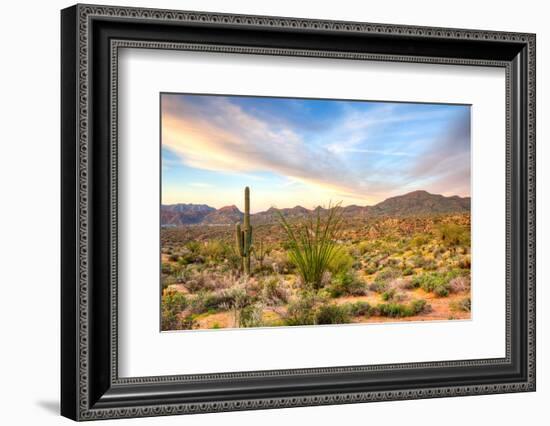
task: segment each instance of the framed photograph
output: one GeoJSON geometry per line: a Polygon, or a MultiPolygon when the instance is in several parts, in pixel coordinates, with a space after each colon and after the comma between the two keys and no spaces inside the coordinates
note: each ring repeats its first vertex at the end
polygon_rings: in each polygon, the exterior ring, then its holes
{"type": "Polygon", "coordinates": [[[502,32],[84,5],[77,5],[61,11],[62,85],[62,368],[61,413],[76,420],[150,416],[529,391],[535,391],[535,35],[502,32]]]}

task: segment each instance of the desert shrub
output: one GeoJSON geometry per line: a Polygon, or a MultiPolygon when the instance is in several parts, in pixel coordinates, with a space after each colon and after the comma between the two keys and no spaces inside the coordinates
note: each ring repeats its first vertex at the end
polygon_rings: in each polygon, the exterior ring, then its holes
{"type": "Polygon", "coordinates": [[[186,330],[190,330],[191,329],[195,326],[196,322],[196,321],[193,315],[187,315],[180,319],[180,321],[178,327],[178,329],[186,330]]]}
{"type": "Polygon", "coordinates": [[[410,306],[413,311],[416,314],[418,314],[428,310],[429,306],[425,300],[421,299],[417,299],[410,302],[410,306]]]}
{"type": "Polygon", "coordinates": [[[405,276],[409,276],[414,274],[414,270],[410,267],[408,266],[403,269],[403,275],[405,276]]]}
{"type": "Polygon", "coordinates": [[[172,254],[169,256],[169,260],[173,262],[177,262],[179,259],[179,255],[177,254],[172,254]]]}
{"type": "Polygon", "coordinates": [[[167,289],[163,291],[162,300],[162,304],[163,308],[169,309],[178,313],[182,311],[187,307],[188,303],[186,296],[180,292],[176,290],[171,289],[167,289]]]}
{"type": "Polygon", "coordinates": [[[201,244],[197,241],[189,241],[185,246],[188,251],[192,253],[197,254],[200,252],[201,248],[201,244]]]}
{"type": "Polygon", "coordinates": [[[287,303],[290,295],[288,290],[280,280],[279,278],[275,277],[269,277],[261,282],[261,295],[263,300],[269,305],[279,305],[285,303],[287,303]]]}
{"type": "Polygon", "coordinates": [[[354,260],[347,250],[343,248],[338,248],[335,252],[328,266],[328,270],[333,274],[337,274],[349,271],[354,265],[354,260]]]}
{"type": "Polygon", "coordinates": [[[393,300],[395,296],[396,292],[396,290],[395,288],[391,288],[383,292],[381,296],[384,301],[386,301],[393,300]]]}
{"type": "Polygon", "coordinates": [[[316,324],[343,324],[351,322],[351,317],[349,311],[346,306],[342,305],[330,304],[325,304],[320,306],[317,310],[315,317],[316,317],[316,324]]]}
{"type": "Polygon", "coordinates": [[[357,248],[360,254],[363,255],[364,255],[369,252],[373,251],[374,248],[372,243],[369,241],[361,241],[357,246],[357,248]]]}
{"type": "Polygon", "coordinates": [[[437,264],[435,260],[436,259],[427,258],[422,256],[416,255],[418,256],[415,256],[411,259],[412,263],[415,268],[421,268],[427,270],[434,270],[437,268],[437,264]]]}
{"type": "Polygon", "coordinates": [[[431,272],[416,276],[413,278],[412,283],[413,286],[422,288],[425,292],[432,292],[440,297],[447,297],[451,289],[449,282],[452,278],[452,274],[448,273],[431,272]]]}
{"type": "Polygon", "coordinates": [[[451,279],[449,283],[450,291],[454,293],[457,293],[469,290],[470,288],[470,281],[469,277],[465,276],[458,276],[456,277],[451,279]]]}
{"type": "Polygon", "coordinates": [[[292,225],[285,219],[283,215],[279,214],[280,223],[286,233],[289,259],[295,265],[304,284],[316,290],[321,289],[323,274],[327,271],[338,251],[337,241],[340,234],[342,221],[342,214],[339,206],[329,207],[327,214],[322,215],[321,210],[317,209],[316,213],[300,223],[292,225]]]}
{"type": "Polygon", "coordinates": [[[294,272],[296,268],[289,258],[288,252],[282,252],[278,251],[276,252],[272,252],[268,258],[264,260],[264,264],[271,266],[274,272],[278,274],[280,273],[284,274],[288,274],[294,272]]]}
{"type": "Polygon", "coordinates": [[[458,263],[458,267],[462,269],[470,269],[471,267],[471,259],[469,255],[467,255],[465,256],[460,258],[458,263]]]}
{"type": "Polygon", "coordinates": [[[407,304],[397,303],[392,302],[388,303],[379,304],[376,309],[381,316],[396,317],[405,317],[417,315],[427,309],[428,306],[426,301],[421,299],[416,299],[407,304]]]}
{"type": "Polygon", "coordinates": [[[385,281],[390,280],[396,278],[400,275],[398,270],[394,268],[384,268],[384,269],[380,271],[377,275],[376,279],[379,280],[383,280],[385,281]]]}
{"type": "Polygon", "coordinates": [[[339,297],[345,295],[364,295],[366,292],[366,287],[364,282],[359,279],[356,273],[348,271],[344,271],[346,272],[341,272],[335,275],[327,289],[331,297],[339,297]]]}
{"type": "Polygon", "coordinates": [[[348,305],[348,310],[351,316],[369,316],[371,315],[373,310],[371,306],[368,302],[364,301],[356,301],[358,302],[350,303],[348,305]]]}
{"type": "Polygon", "coordinates": [[[455,311],[459,311],[470,312],[471,310],[471,301],[470,297],[465,297],[467,298],[459,299],[461,300],[451,302],[450,306],[451,310],[455,311]]]}
{"type": "Polygon", "coordinates": [[[373,262],[368,262],[364,269],[365,273],[369,275],[376,273],[378,269],[378,266],[373,262]]]}
{"type": "Polygon", "coordinates": [[[419,234],[412,238],[410,242],[412,247],[418,249],[425,245],[429,243],[430,239],[430,236],[426,234],[419,234]]]}
{"type": "Polygon", "coordinates": [[[178,263],[183,266],[191,264],[199,264],[204,263],[204,257],[201,255],[187,250],[179,256],[178,257],[178,263]]]}
{"type": "Polygon", "coordinates": [[[208,241],[205,245],[201,247],[201,254],[208,259],[212,261],[218,262],[224,260],[226,255],[229,251],[227,245],[217,240],[211,240],[213,241],[208,241]]]}
{"type": "Polygon", "coordinates": [[[394,258],[389,258],[386,263],[386,267],[398,267],[400,266],[402,262],[398,259],[394,258]]]}
{"type": "Polygon", "coordinates": [[[238,317],[239,327],[259,327],[264,325],[262,319],[263,307],[259,302],[254,304],[248,305],[241,308],[238,317]]]}
{"type": "Polygon", "coordinates": [[[369,290],[377,293],[381,293],[385,291],[388,286],[388,283],[384,281],[376,280],[375,281],[370,284],[369,284],[368,288],[369,290]]]}
{"type": "Polygon", "coordinates": [[[201,291],[191,300],[190,307],[193,313],[197,314],[222,310],[229,310],[236,304],[244,306],[248,304],[252,303],[252,297],[250,296],[243,290],[231,288],[226,290],[216,291],[201,291]]]}
{"type": "Polygon", "coordinates": [[[184,283],[185,288],[191,293],[196,293],[202,290],[207,290],[206,285],[205,277],[204,274],[200,273],[196,273],[192,275],[192,278],[187,279],[184,283]]]}
{"type": "Polygon", "coordinates": [[[399,270],[392,268],[383,268],[376,276],[374,282],[369,285],[369,289],[376,292],[381,293],[385,291],[388,287],[389,281],[393,280],[399,276],[399,270]]]}
{"type": "Polygon", "coordinates": [[[440,225],[438,230],[439,234],[439,238],[444,245],[453,249],[458,246],[463,245],[470,246],[470,233],[469,229],[463,226],[453,223],[448,223],[440,225]]]}
{"type": "Polygon", "coordinates": [[[164,274],[171,274],[172,272],[172,268],[171,264],[162,262],[164,263],[161,263],[161,272],[164,274]]]}
{"type": "Polygon", "coordinates": [[[434,260],[436,259],[425,259],[424,262],[423,269],[429,271],[433,271],[437,269],[437,262],[434,260]]]}
{"type": "Polygon", "coordinates": [[[184,294],[172,289],[163,290],[161,308],[161,326],[162,330],[174,330],[178,329],[191,328],[192,324],[189,326],[184,323],[180,318],[180,313],[185,310],[188,305],[188,302],[184,294]]]}
{"type": "Polygon", "coordinates": [[[380,316],[395,317],[405,317],[414,315],[413,309],[409,306],[404,304],[396,303],[385,303],[377,305],[377,310],[380,316]]]}
{"type": "Polygon", "coordinates": [[[311,325],[315,324],[315,305],[316,299],[313,292],[304,292],[299,298],[289,303],[287,309],[284,319],[285,324],[290,326],[301,325],[311,325]]]}

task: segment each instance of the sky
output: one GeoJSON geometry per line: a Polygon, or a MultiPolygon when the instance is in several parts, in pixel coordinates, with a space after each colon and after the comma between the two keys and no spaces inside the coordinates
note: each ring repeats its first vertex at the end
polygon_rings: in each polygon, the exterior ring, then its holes
{"type": "Polygon", "coordinates": [[[172,94],[162,93],[161,103],[162,204],[184,203],[205,204],[217,208],[234,204],[242,210],[244,186],[251,187],[251,212],[264,211],[271,207],[285,208],[300,205],[307,208],[338,203],[342,205],[372,205],[390,197],[417,190],[446,195],[470,196],[470,107],[465,105],[429,104],[208,95],[172,94]]]}

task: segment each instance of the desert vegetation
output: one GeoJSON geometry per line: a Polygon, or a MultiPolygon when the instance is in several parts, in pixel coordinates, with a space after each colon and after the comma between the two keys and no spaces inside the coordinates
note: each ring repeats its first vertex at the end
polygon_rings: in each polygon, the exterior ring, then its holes
{"type": "Polygon", "coordinates": [[[309,211],[302,208],[274,210],[269,217],[250,214],[250,191],[246,187],[243,217],[236,223],[200,223],[161,227],[161,283],[161,329],[168,330],[315,325],[399,321],[419,321],[465,319],[470,317],[471,304],[470,293],[470,213],[465,211],[427,213],[417,212],[368,214],[334,205],[309,211]]]}

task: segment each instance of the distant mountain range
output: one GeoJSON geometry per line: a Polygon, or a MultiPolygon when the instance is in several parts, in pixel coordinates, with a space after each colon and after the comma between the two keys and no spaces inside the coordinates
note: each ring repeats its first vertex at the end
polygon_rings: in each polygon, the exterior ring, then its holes
{"type": "MultiPolygon", "coordinates": [[[[465,213],[470,211],[470,197],[462,197],[456,196],[446,197],[442,195],[432,194],[422,190],[418,190],[404,195],[392,197],[372,206],[363,206],[351,205],[342,208],[343,216],[348,217],[409,216],[414,215],[452,213],[465,213]]],[[[242,220],[243,214],[235,205],[227,206],[218,209],[202,204],[175,204],[161,206],[161,226],[175,226],[199,224],[204,225],[231,225],[242,220]]],[[[279,209],[272,207],[265,211],[256,213],[251,215],[251,223],[256,224],[269,223],[277,220],[279,211],[286,218],[304,218],[313,211],[300,206],[279,209]]]]}

